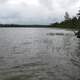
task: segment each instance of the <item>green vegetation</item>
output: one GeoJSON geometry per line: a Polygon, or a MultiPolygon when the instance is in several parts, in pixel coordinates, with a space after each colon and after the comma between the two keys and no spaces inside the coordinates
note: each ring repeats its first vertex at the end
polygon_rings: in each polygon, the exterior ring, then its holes
{"type": "Polygon", "coordinates": [[[57,22],[50,25],[50,27],[63,28],[67,28],[71,29],[69,28],[74,29],[80,29],[80,9],[79,11],[75,17],[71,18],[70,17],[68,13],[69,12],[65,12],[65,17],[64,15],[65,20],[59,23],[57,22]]]}

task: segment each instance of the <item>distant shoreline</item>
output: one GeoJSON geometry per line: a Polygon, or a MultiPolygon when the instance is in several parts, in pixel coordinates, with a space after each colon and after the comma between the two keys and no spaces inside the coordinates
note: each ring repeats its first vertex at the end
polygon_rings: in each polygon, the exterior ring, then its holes
{"type": "Polygon", "coordinates": [[[78,28],[74,28],[64,27],[59,26],[61,27],[56,27],[49,25],[26,25],[14,24],[0,24],[0,28],[48,28],[55,29],[53,28],[60,29],[73,30],[78,30],[78,28]]]}
{"type": "Polygon", "coordinates": [[[0,28],[3,27],[38,27],[36,28],[41,27],[49,27],[51,25],[26,25],[14,24],[0,24],[0,28]]]}

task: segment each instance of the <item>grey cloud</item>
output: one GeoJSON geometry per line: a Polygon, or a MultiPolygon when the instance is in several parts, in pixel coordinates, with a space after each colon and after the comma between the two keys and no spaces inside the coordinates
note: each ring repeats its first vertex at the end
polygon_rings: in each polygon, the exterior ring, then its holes
{"type": "MultiPolygon", "coordinates": [[[[12,1],[15,1],[14,4],[10,2],[11,3],[7,3],[7,2],[11,1],[11,0],[4,0],[0,0],[0,2],[2,5],[0,5],[0,22],[5,23],[13,23],[28,24],[47,24],[58,21],[62,21],[64,19],[64,15],[65,11],[68,11],[70,14],[71,15],[73,16],[73,12],[74,14],[75,15],[78,9],[79,8],[75,6],[79,5],[79,2],[80,0],[64,0],[66,1],[62,0],[38,0],[38,2],[39,2],[39,6],[26,4],[28,1],[29,0],[12,0],[12,1]],[[4,3],[5,3],[7,4],[3,4],[4,3]]],[[[36,1],[37,1],[37,0],[34,0],[36,1]]]]}
{"type": "Polygon", "coordinates": [[[62,8],[70,8],[71,6],[75,6],[77,2],[78,4],[79,0],[75,1],[77,0],[64,0],[66,1],[62,0],[59,0],[58,3],[62,8]]]}
{"type": "Polygon", "coordinates": [[[0,4],[5,3],[9,0],[0,0],[0,4]]]}
{"type": "Polygon", "coordinates": [[[51,10],[52,10],[53,6],[52,8],[52,0],[39,0],[39,3],[45,7],[51,10]]]}

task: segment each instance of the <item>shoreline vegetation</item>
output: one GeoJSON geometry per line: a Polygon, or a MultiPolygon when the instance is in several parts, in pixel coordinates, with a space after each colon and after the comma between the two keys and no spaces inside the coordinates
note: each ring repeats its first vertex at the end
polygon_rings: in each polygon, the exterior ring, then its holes
{"type": "Polygon", "coordinates": [[[77,15],[71,18],[70,17],[68,12],[65,12],[65,14],[64,19],[65,17],[64,21],[60,22],[50,23],[52,24],[46,25],[27,25],[13,24],[0,24],[0,28],[7,27],[19,27],[32,28],[36,28],[34,27],[39,28],[54,28],[67,29],[71,29],[76,30],[74,29],[79,30],[80,28],[80,9],[77,14],[75,14],[77,15]]]}
{"type": "Polygon", "coordinates": [[[59,28],[66,29],[79,30],[80,28],[80,9],[77,14],[73,17],[71,18],[68,12],[65,12],[64,19],[65,20],[59,23],[60,22],[58,22],[50,24],[50,27],[56,26],[54,27],[59,28]]]}

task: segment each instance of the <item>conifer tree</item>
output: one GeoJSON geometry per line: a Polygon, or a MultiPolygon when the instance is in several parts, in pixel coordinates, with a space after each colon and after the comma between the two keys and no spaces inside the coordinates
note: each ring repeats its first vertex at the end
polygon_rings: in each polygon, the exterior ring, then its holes
{"type": "Polygon", "coordinates": [[[68,12],[65,12],[65,17],[64,15],[65,20],[70,20],[70,16],[69,16],[68,12]]]}

